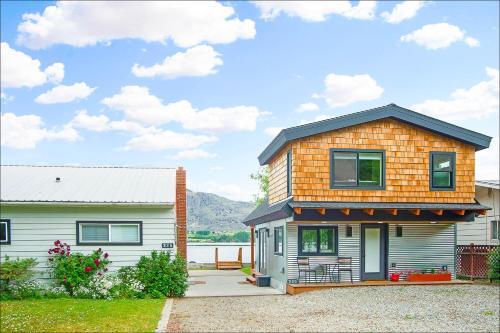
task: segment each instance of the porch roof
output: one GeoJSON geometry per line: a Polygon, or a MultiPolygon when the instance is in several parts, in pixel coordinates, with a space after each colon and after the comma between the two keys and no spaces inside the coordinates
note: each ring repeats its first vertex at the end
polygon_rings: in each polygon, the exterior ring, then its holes
{"type": "Polygon", "coordinates": [[[404,203],[398,202],[394,203],[386,202],[334,202],[294,201],[292,197],[271,205],[266,200],[243,220],[244,224],[250,226],[285,218],[292,217],[294,221],[397,221],[450,221],[455,222],[470,221],[474,219],[475,214],[483,214],[491,208],[477,203],[466,204],[462,203],[404,203]]]}

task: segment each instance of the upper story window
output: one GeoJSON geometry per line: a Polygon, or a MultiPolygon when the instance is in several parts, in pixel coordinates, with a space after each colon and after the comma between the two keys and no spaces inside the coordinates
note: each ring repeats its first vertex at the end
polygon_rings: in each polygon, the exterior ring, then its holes
{"type": "Polygon", "coordinates": [[[78,245],[100,245],[104,244],[113,245],[142,245],[142,222],[98,222],[90,221],[88,222],[77,222],[77,233],[78,237],[77,242],[78,245]]]}
{"type": "Polygon", "coordinates": [[[455,190],[455,152],[430,152],[430,186],[431,190],[455,190]]]}
{"type": "Polygon", "coordinates": [[[0,222],[0,244],[9,244],[11,243],[10,234],[10,220],[6,219],[1,219],[0,222]]]}
{"type": "Polygon", "coordinates": [[[378,150],[360,150],[338,149],[331,149],[331,188],[356,188],[379,189],[383,189],[385,185],[385,155],[384,151],[378,150]]]}
{"type": "Polygon", "coordinates": [[[292,154],[290,149],[287,153],[287,196],[291,196],[292,194],[292,154]]]}

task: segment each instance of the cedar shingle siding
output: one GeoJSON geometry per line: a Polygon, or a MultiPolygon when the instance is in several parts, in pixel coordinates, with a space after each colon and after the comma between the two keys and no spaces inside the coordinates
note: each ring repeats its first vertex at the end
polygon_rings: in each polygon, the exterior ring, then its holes
{"type": "Polygon", "coordinates": [[[269,200],[271,204],[287,197],[286,180],[286,163],[287,151],[291,148],[293,161],[292,174],[292,194],[295,201],[329,201],[352,202],[422,202],[445,203],[474,203],[474,185],[475,147],[457,140],[392,119],[387,118],[299,139],[282,148],[269,164],[270,171],[269,200]],[[330,189],[330,148],[371,149],[385,150],[386,158],[386,190],[339,189],[330,189]],[[429,183],[429,159],[431,151],[456,152],[456,191],[431,191],[429,183]]]}

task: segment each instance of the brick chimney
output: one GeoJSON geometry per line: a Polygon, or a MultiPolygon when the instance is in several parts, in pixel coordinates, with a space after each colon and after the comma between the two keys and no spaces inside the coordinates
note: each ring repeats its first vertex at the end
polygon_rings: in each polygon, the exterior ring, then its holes
{"type": "Polygon", "coordinates": [[[176,216],[177,236],[176,234],[177,250],[178,254],[182,256],[185,259],[187,259],[187,248],[186,225],[186,172],[182,167],[178,167],[176,171],[176,200],[175,204],[176,210],[176,216]]]}

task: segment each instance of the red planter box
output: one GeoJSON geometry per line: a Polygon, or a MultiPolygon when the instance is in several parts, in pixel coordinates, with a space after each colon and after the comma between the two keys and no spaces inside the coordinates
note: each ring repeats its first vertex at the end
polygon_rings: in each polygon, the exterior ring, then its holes
{"type": "Polygon", "coordinates": [[[449,273],[436,273],[434,274],[431,273],[427,274],[408,274],[407,277],[407,281],[412,282],[423,282],[442,281],[451,281],[451,274],[449,273]]]}

